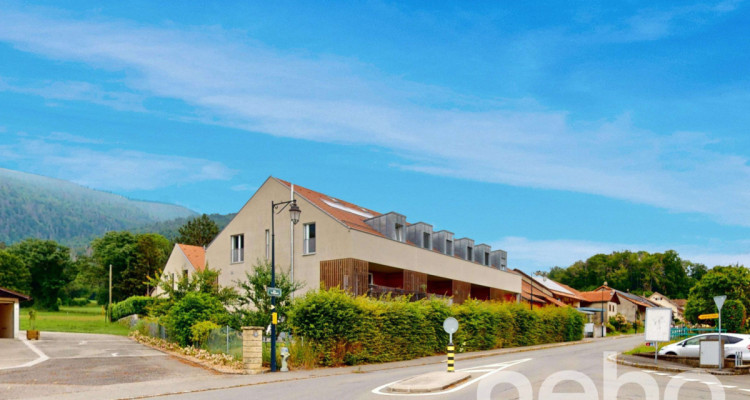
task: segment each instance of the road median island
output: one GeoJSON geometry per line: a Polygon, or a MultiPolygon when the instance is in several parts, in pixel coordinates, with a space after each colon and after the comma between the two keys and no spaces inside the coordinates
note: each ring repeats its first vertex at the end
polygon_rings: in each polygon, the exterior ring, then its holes
{"type": "Polygon", "coordinates": [[[449,388],[467,380],[472,376],[466,372],[458,372],[450,373],[443,371],[435,371],[403,380],[393,384],[388,387],[388,391],[395,393],[427,393],[438,392],[449,388]]]}

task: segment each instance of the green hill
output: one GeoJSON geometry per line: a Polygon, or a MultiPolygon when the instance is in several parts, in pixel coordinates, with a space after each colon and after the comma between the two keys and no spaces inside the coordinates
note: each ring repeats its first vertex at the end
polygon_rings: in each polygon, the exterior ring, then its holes
{"type": "Polygon", "coordinates": [[[133,230],[160,222],[195,216],[195,212],[184,207],[171,204],[134,200],[115,194],[90,189],[67,181],[0,168],[0,230],[0,242],[11,243],[30,237],[44,239],[53,239],[63,244],[76,247],[87,245],[92,238],[113,230],[133,230]]]}
{"type": "MultiPolygon", "coordinates": [[[[181,217],[175,219],[149,224],[138,228],[133,231],[136,233],[157,233],[162,235],[171,240],[174,240],[178,235],[179,228],[186,223],[190,217],[181,217]]],[[[220,230],[227,226],[236,213],[230,214],[209,214],[208,217],[216,223],[220,230]]]]}

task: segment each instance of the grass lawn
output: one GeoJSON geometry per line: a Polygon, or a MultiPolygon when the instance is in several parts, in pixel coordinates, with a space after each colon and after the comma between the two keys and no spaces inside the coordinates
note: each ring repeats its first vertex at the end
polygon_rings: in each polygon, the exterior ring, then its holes
{"type": "MultiPolygon", "coordinates": [[[[630,355],[644,353],[653,353],[655,349],[653,346],[647,346],[644,344],[636,347],[628,351],[624,352],[624,354],[630,355]]],[[[665,343],[659,343],[659,349],[660,349],[669,344],[675,343],[680,340],[675,340],[665,343]]]]}
{"type": "MultiPolygon", "coordinates": [[[[64,306],[60,307],[60,311],[37,311],[36,325],[36,329],[41,331],[91,333],[113,334],[126,336],[129,332],[129,328],[120,324],[106,322],[101,306],[92,303],[91,305],[82,307],[70,307],[64,306]]],[[[25,330],[29,328],[29,319],[28,308],[23,308],[20,313],[20,329],[25,330]]]]}

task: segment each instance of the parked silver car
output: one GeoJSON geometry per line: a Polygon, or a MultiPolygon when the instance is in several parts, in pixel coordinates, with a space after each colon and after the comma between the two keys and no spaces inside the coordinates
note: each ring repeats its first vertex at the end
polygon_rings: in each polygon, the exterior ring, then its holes
{"type": "MultiPolygon", "coordinates": [[[[718,340],[718,333],[711,333],[709,334],[703,334],[692,337],[679,342],[667,345],[659,350],[659,355],[675,355],[685,357],[699,357],[699,343],[703,340],[718,340]]],[[[733,358],[736,352],[740,351],[744,360],[750,360],[750,335],[730,333],[722,333],[722,339],[725,344],[724,349],[725,353],[725,357],[733,358]]]]}

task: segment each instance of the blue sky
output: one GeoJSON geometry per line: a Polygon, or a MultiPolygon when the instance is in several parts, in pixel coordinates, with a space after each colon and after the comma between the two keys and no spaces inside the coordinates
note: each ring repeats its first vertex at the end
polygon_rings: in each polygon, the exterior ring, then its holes
{"type": "Polygon", "coordinates": [[[179,203],[200,212],[235,212],[270,174],[378,211],[400,211],[413,222],[422,221],[509,251],[509,265],[530,271],[568,264],[596,253],[620,250],[679,251],[683,257],[710,265],[750,262],[750,166],[749,105],[750,6],[734,1],[697,3],[649,2],[452,2],[343,2],[322,7],[308,2],[224,2],[169,5],[150,2],[36,2],[0,1],[0,167],[56,177],[135,198],[179,203]]]}

